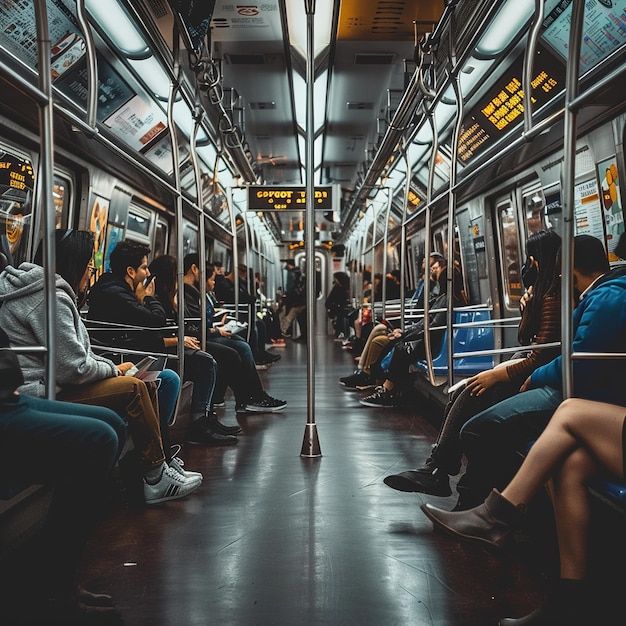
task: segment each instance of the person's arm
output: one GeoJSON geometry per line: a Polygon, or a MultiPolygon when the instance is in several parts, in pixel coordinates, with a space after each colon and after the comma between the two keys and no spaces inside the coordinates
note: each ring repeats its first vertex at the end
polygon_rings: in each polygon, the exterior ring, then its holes
{"type": "MultiPolygon", "coordinates": [[[[560,327],[560,298],[556,295],[552,295],[545,298],[541,304],[540,315],[540,324],[536,338],[536,344],[542,344],[560,341],[561,336],[560,327]]],[[[559,348],[549,348],[547,349],[533,349],[527,357],[518,362],[504,366],[508,381],[513,382],[518,381],[522,383],[538,368],[550,362],[559,352],[559,348]]]]}
{"type": "MultiPolygon", "coordinates": [[[[112,377],[118,374],[117,368],[113,362],[103,357],[94,358],[91,352],[91,346],[87,331],[73,302],[67,294],[58,292],[57,300],[56,337],[57,346],[56,369],[56,381],[58,385],[84,384],[112,377]]],[[[43,303],[39,312],[43,313],[43,303]]]]}
{"type": "MultiPolygon", "coordinates": [[[[574,329],[573,352],[611,352],[624,343],[624,321],[626,317],[626,300],[623,289],[618,286],[608,286],[594,288],[583,300],[574,311],[574,329]]],[[[574,359],[573,368],[577,396],[586,397],[604,385],[606,370],[601,361],[581,359],[574,359]]],[[[558,356],[551,362],[535,370],[530,379],[530,387],[549,386],[561,390],[562,357],[558,356]]]]}

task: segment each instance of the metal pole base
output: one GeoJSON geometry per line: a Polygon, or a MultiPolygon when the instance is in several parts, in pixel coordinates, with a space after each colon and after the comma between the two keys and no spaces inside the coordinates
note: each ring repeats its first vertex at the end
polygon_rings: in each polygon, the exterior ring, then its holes
{"type": "Polygon", "coordinates": [[[317,425],[314,423],[306,423],[302,447],[300,455],[302,457],[312,458],[321,457],[322,455],[319,442],[317,430],[317,425]]]}

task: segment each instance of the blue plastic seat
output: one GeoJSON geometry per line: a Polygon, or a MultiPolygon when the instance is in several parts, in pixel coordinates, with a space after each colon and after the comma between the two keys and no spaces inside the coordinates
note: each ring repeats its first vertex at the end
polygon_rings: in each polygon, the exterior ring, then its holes
{"type": "MultiPolygon", "coordinates": [[[[456,328],[454,332],[453,353],[474,352],[494,349],[494,335],[492,325],[479,326],[456,328]]],[[[455,377],[459,376],[465,378],[494,367],[493,355],[481,355],[483,356],[463,357],[454,360],[454,371],[455,377]]],[[[460,311],[455,312],[455,324],[486,321],[491,320],[491,313],[488,309],[460,311]]],[[[447,350],[447,329],[443,336],[440,352],[433,359],[434,374],[440,376],[447,376],[448,371],[447,350]]],[[[428,371],[426,361],[420,361],[415,364],[418,370],[424,373],[428,371]]]]}

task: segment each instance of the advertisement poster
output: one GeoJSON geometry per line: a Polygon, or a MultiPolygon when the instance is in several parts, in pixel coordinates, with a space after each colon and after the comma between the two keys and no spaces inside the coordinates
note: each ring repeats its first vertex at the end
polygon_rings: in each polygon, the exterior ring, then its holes
{"type": "Polygon", "coordinates": [[[103,262],[104,273],[111,270],[109,261],[111,253],[114,249],[119,241],[123,240],[124,236],[124,228],[110,223],[107,228],[107,232],[105,252],[103,262]]]}
{"type": "Polygon", "coordinates": [[[147,103],[139,96],[135,95],[126,104],[115,111],[111,116],[104,120],[104,124],[111,129],[114,134],[125,142],[133,149],[138,151],[147,146],[167,129],[167,121],[165,115],[156,105],[147,103]]]}
{"type": "Polygon", "coordinates": [[[99,277],[103,272],[103,257],[106,233],[106,229],[109,201],[99,196],[94,196],[91,213],[88,224],[90,231],[94,233],[94,264],[97,270],[95,278],[99,277]]]}
{"type": "Polygon", "coordinates": [[[616,158],[612,157],[597,164],[598,175],[600,183],[602,203],[606,233],[607,246],[609,255],[609,261],[617,261],[618,257],[613,252],[618,242],[620,236],[624,231],[624,218],[621,203],[621,199],[616,158]]]}
{"type": "Polygon", "coordinates": [[[599,239],[604,243],[604,233],[603,218],[597,181],[595,179],[580,183],[574,186],[574,207],[575,235],[587,234],[595,237],[599,239]]]}

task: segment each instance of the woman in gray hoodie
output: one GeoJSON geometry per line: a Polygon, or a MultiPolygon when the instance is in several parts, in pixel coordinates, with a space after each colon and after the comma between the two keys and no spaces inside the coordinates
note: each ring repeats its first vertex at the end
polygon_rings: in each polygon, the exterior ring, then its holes
{"type": "MultiPolygon", "coordinates": [[[[145,502],[151,504],[179,498],[193,492],[200,484],[202,475],[192,472],[185,472],[175,459],[168,465],[165,460],[157,413],[146,384],[137,378],[123,375],[134,364],[126,363],[116,365],[108,359],[93,353],[88,333],[78,311],[77,296],[84,297],[92,271],[93,233],[70,229],[56,231],[56,383],[57,399],[111,408],[127,420],[131,436],[140,456],[145,502]]],[[[42,265],[42,248],[40,244],[34,263],[24,262],[17,269],[9,266],[0,274],[0,326],[8,335],[12,347],[46,345],[45,327],[46,311],[44,292],[45,271],[42,265]]],[[[43,353],[26,353],[18,356],[25,383],[17,390],[21,393],[39,397],[45,396],[45,362],[43,353]]]]}

